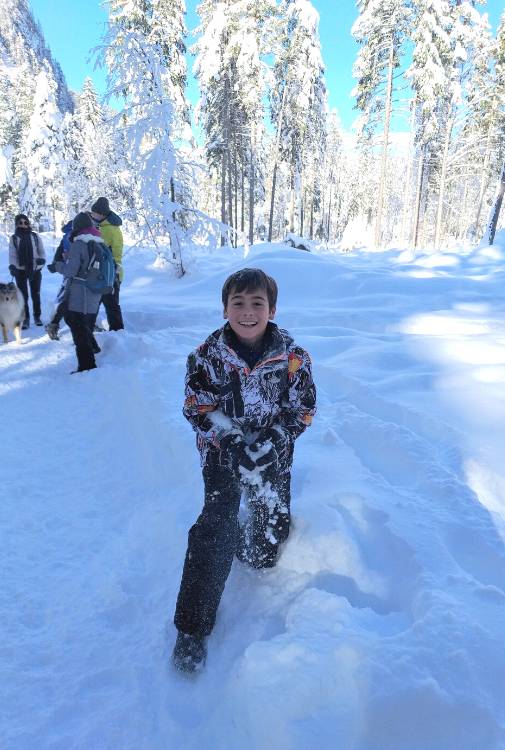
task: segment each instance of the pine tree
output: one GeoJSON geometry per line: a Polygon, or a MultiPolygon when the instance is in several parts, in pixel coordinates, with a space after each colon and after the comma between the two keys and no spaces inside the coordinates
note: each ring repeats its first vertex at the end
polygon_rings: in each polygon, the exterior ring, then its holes
{"type": "MultiPolygon", "coordinates": [[[[271,93],[271,118],[276,130],[276,138],[273,167],[268,240],[272,239],[273,220],[276,194],[277,174],[279,159],[289,165],[290,187],[289,230],[295,231],[295,209],[297,194],[300,205],[300,221],[303,214],[303,180],[305,163],[314,165],[320,161],[324,147],[327,106],[323,64],[318,29],[319,17],[310,0],[282,0],[280,8],[281,21],[277,54],[274,67],[274,83],[271,93]]],[[[309,190],[314,193],[313,180],[309,180],[309,190]]]]}
{"type": "Polygon", "coordinates": [[[184,19],[185,5],[182,0],[108,0],[109,17],[108,28],[102,49],[108,69],[108,96],[121,96],[124,107],[116,119],[126,143],[132,180],[128,204],[133,218],[145,237],[151,237],[155,244],[157,234],[169,238],[173,258],[176,262],[179,274],[184,274],[180,244],[182,227],[177,214],[182,208],[176,199],[178,191],[177,178],[182,175],[176,141],[183,131],[182,119],[186,108],[184,93],[185,78],[184,43],[184,19]]]}
{"type": "Polygon", "coordinates": [[[21,210],[31,216],[34,221],[38,221],[44,216],[51,216],[54,223],[55,211],[62,209],[62,166],[60,161],[61,149],[61,135],[62,117],[57,105],[56,96],[57,87],[48,64],[46,62],[36,81],[33,109],[28,128],[21,147],[21,155],[19,169],[19,204],[21,210]]]}
{"type": "Polygon", "coordinates": [[[450,29],[451,25],[450,10],[447,0],[412,0],[415,11],[415,21],[412,39],[415,44],[412,56],[412,63],[407,72],[414,94],[416,161],[416,184],[412,228],[412,240],[414,248],[418,244],[422,202],[425,194],[429,168],[430,153],[440,132],[440,107],[442,99],[449,86],[449,68],[451,57],[450,29]]]}
{"type": "Polygon", "coordinates": [[[239,227],[244,232],[246,197],[246,180],[248,185],[249,242],[254,240],[254,217],[257,194],[261,191],[260,170],[263,133],[263,101],[265,90],[265,66],[263,59],[269,48],[269,22],[275,11],[274,0],[227,0],[220,2],[205,0],[198,7],[201,23],[198,32],[200,36],[194,48],[196,53],[195,74],[200,83],[201,95],[198,112],[206,137],[206,151],[208,164],[219,176],[220,188],[221,222],[233,228],[232,237],[236,240],[239,227]],[[239,222],[239,195],[241,218],[239,222]]]}
{"type": "Polygon", "coordinates": [[[354,76],[359,80],[354,92],[357,98],[356,106],[363,112],[360,123],[361,137],[370,143],[382,122],[382,150],[375,223],[375,244],[380,247],[382,240],[382,225],[388,158],[389,136],[393,105],[393,80],[394,72],[400,65],[401,54],[411,16],[408,8],[403,0],[358,0],[359,16],[352,29],[352,34],[361,47],[354,69],[354,76]]]}

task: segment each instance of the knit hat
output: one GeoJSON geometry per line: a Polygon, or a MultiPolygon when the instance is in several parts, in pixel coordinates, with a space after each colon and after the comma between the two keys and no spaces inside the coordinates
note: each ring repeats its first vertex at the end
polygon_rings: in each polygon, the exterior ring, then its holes
{"type": "Polygon", "coordinates": [[[91,217],[88,213],[81,212],[74,217],[72,224],[72,230],[74,235],[75,235],[85,229],[93,227],[93,221],[91,217]]]}
{"type": "Polygon", "coordinates": [[[100,215],[107,216],[110,212],[110,208],[108,200],[106,197],[99,197],[95,203],[91,207],[91,211],[100,215]]]}

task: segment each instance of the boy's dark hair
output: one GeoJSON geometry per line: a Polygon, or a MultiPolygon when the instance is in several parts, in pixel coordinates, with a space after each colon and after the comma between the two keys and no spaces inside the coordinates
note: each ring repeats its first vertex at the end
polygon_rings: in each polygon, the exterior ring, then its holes
{"type": "Polygon", "coordinates": [[[224,283],[222,291],[222,300],[224,308],[226,309],[229,296],[232,291],[239,294],[243,292],[252,292],[258,290],[266,292],[270,310],[275,307],[277,302],[278,288],[275,280],[260,269],[254,268],[245,268],[229,276],[224,283]]]}

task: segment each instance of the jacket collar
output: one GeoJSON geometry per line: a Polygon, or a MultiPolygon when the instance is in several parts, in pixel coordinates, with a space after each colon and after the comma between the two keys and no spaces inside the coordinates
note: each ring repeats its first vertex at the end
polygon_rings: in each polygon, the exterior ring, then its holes
{"type": "MultiPolygon", "coordinates": [[[[275,323],[270,322],[267,324],[268,338],[268,344],[259,360],[255,366],[256,367],[268,361],[288,359],[287,350],[292,340],[288,333],[278,328],[275,323]]],[[[241,359],[233,348],[232,343],[228,332],[230,328],[228,323],[220,329],[212,334],[209,340],[214,342],[218,347],[223,358],[241,367],[248,364],[241,359]]]]}
{"type": "Polygon", "coordinates": [[[86,232],[86,233],[79,234],[75,236],[74,241],[80,240],[86,243],[92,241],[99,242],[105,244],[103,238],[99,234],[95,234],[86,232]]]}

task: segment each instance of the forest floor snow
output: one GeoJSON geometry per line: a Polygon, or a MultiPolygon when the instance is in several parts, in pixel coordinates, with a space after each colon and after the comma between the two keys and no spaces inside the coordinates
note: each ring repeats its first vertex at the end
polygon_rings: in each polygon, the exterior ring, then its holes
{"type": "MultiPolygon", "coordinates": [[[[69,331],[63,326],[60,342],[50,341],[43,329],[29,328],[20,347],[13,342],[0,348],[0,402],[2,415],[0,589],[0,746],[5,750],[261,750],[275,745],[276,750],[505,750],[505,465],[503,459],[505,412],[504,241],[491,249],[411,256],[402,250],[379,253],[304,252],[279,245],[255,245],[245,259],[242,250],[193,251],[183,280],[155,264],[149,250],[127,252],[121,297],[126,331],[99,334],[98,370],[69,377],[76,361],[69,331]],[[312,353],[319,411],[311,428],[297,442],[293,476],[293,527],[276,569],[254,572],[235,562],[224,593],[204,672],[195,679],[183,679],[168,662],[175,637],[172,619],[189,528],[201,508],[203,491],[194,435],[181,414],[186,356],[223,322],[219,294],[226,275],[243,266],[258,265],[277,279],[280,291],[276,321],[312,353]]],[[[60,277],[43,273],[43,318],[49,318],[60,277]]],[[[6,242],[2,237],[0,266],[7,267],[6,242]]]]}

